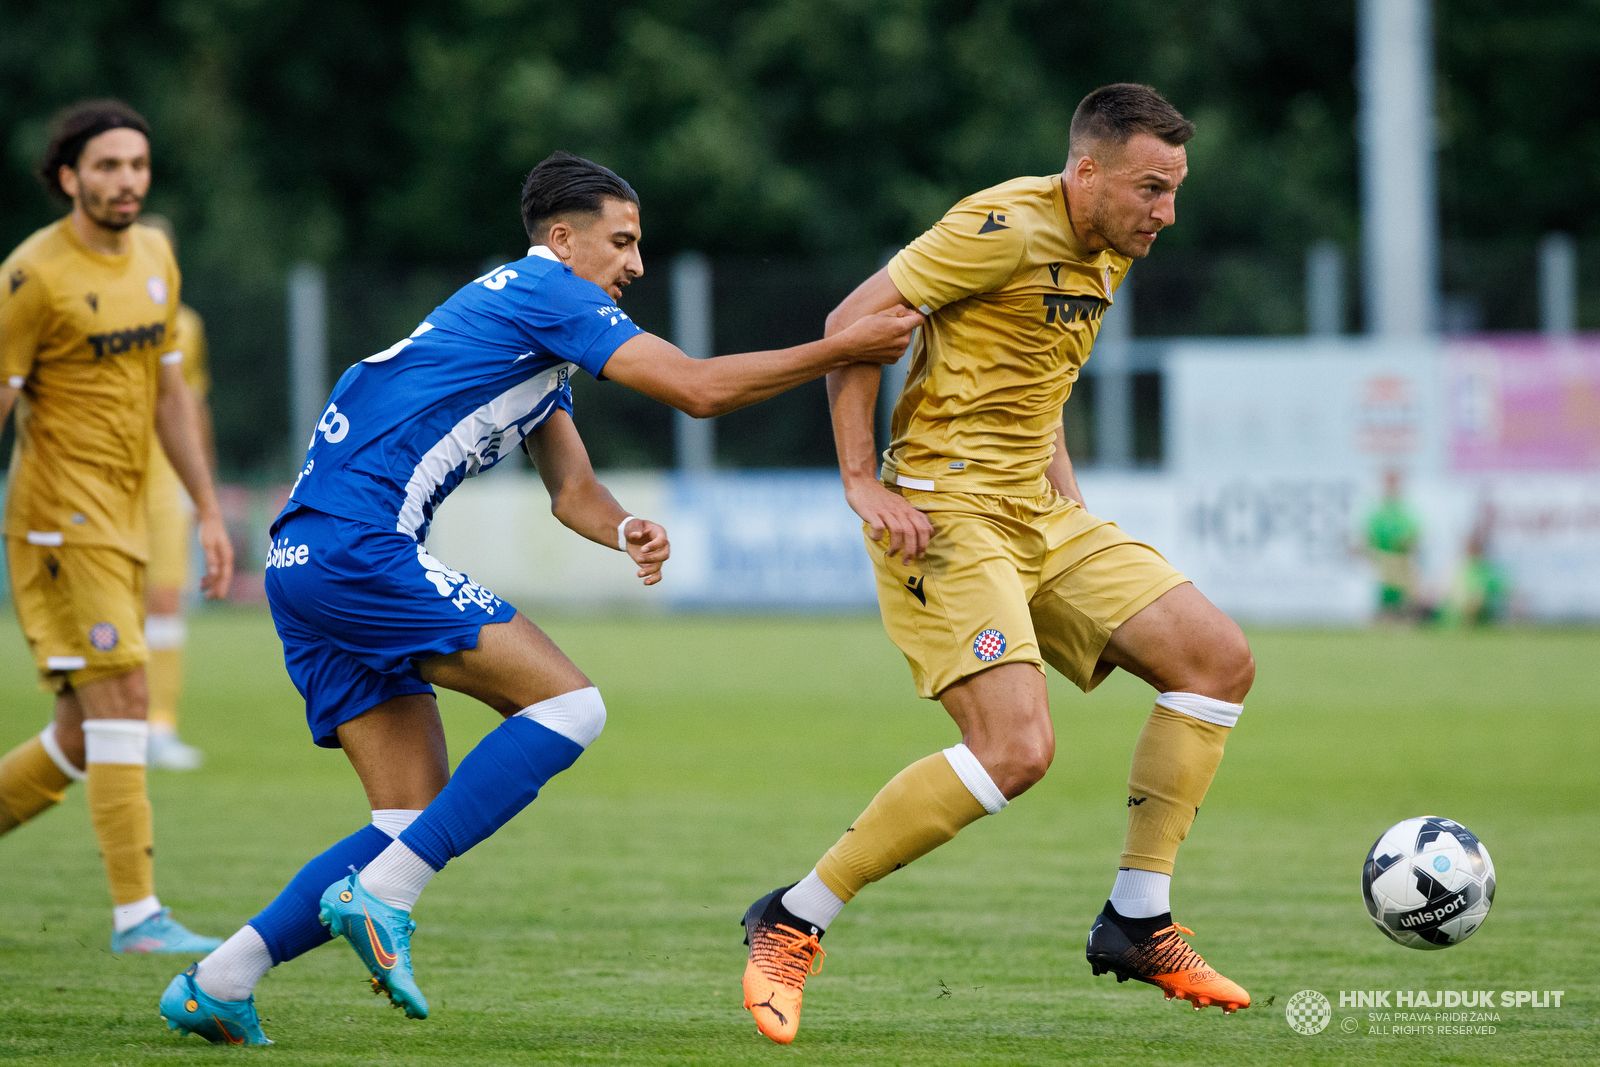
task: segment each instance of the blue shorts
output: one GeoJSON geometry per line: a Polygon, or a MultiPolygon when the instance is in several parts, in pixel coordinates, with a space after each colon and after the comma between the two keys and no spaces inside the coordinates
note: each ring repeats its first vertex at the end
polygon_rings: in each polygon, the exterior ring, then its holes
{"type": "Polygon", "coordinates": [[[264,583],[290,676],[306,703],[307,722],[318,746],[339,748],[335,728],[386,700],[402,695],[434,692],[417,671],[422,660],[476,646],[482,625],[510,621],[516,609],[462,574],[444,566],[407,535],[302,507],[275,523],[264,583]]]}

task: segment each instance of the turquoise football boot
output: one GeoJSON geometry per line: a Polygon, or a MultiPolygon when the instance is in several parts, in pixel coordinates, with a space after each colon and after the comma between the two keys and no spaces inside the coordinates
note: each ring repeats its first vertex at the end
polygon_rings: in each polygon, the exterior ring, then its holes
{"type": "Polygon", "coordinates": [[[202,936],[191,931],[170,917],[170,908],[163,908],[158,912],[122,933],[113,933],[111,940],[111,951],[118,953],[208,954],[222,945],[222,939],[202,936]]]}
{"type": "Polygon", "coordinates": [[[409,1018],[422,1019],[428,1016],[428,1003],[415,982],[411,964],[409,939],[416,926],[407,913],[379,901],[363,889],[355,873],[330,886],[321,897],[319,919],[334,938],[344,937],[369,969],[375,993],[387,993],[393,1005],[402,1008],[409,1018]]]}
{"type": "Polygon", "coordinates": [[[159,1010],[168,1027],[182,1035],[195,1034],[215,1044],[245,1045],[267,1045],[274,1044],[262,1032],[252,996],[242,1001],[223,1001],[206,994],[195,981],[198,965],[191,965],[188,969],[175,976],[160,999],[159,1010]]]}

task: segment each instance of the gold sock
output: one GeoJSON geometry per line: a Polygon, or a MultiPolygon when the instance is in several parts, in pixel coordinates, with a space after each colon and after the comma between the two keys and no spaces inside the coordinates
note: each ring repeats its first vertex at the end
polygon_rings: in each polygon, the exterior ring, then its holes
{"type": "Polygon", "coordinates": [[[153,897],[153,824],[151,807],[146,790],[146,764],[148,741],[148,723],[139,719],[85,719],[83,724],[86,752],[86,790],[92,825],[98,838],[115,906],[123,906],[153,897]]]}
{"type": "Polygon", "coordinates": [[[0,835],[26,822],[63,799],[65,789],[73,780],[59,768],[49,754],[39,736],[35,735],[0,759],[0,835]]]}
{"type": "Polygon", "coordinates": [[[153,868],[153,828],[152,811],[146,791],[146,767],[134,764],[90,762],[87,767],[87,794],[91,819],[103,856],[114,905],[133,903],[154,895],[153,868]]]}
{"type": "Polygon", "coordinates": [[[177,709],[182,687],[182,673],[183,653],[181,649],[150,650],[145,671],[150,702],[148,720],[153,731],[175,734],[177,727],[177,709]]]}
{"type": "Polygon", "coordinates": [[[1219,765],[1229,728],[1156,704],[1140,735],[1134,750],[1128,785],[1128,825],[1120,866],[1172,875],[1179,844],[1187,835],[1219,765]]]}
{"type": "Polygon", "coordinates": [[[892,779],[880,792],[846,832],[815,866],[819,877],[840,900],[848,901],[864,887],[952,839],[960,829],[988,813],[960,778],[944,753],[937,753],[907,767],[892,779]]]}

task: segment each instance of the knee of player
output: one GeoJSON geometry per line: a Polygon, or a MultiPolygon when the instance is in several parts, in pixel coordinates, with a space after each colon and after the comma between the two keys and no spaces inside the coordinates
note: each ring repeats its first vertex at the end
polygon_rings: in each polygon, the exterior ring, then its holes
{"type": "Polygon", "coordinates": [[[1029,778],[1030,785],[1042,779],[1052,765],[1055,753],[1055,739],[1052,735],[1037,739],[1029,745],[1022,763],[1022,769],[1029,778]]]}
{"type": "Polygon", "coordinates": [[[1019,739],[1009,746],[998,762],[996,784],[1008,800],[1021,794],[1043,778],[1052,764],[1055,751],[1054,737],[1050,733],[1019,739]]]}
{"type": "Polygon", "coordinates": [[[1241,631],[1228,650],[1223,662],[1223,684],[1230,694],[1225,698],[1234,703],[1242,703],[1252,687],[1255,678],[1256,666],[1253,654],[1241,631]]]}
{"type": "Polygon", "coordinates": [[[597,688],[590,686],[563,694],[524,709],[519,715],[530,719],[567,738],[585,749],[597,739],[605,726],[607,715],[606,707],[597,688]]]}
{"type": "Polygon", "coordinates": [[[1253,685],[1255,674],[1255,661],[1247,640],[1237,625],[1230,625],[1227,631],[1208,642],[1189,668],[1191,675],[1179,688],[1191,689],[1203,695],[1233,703],[1242,703],[1253,685]]]}

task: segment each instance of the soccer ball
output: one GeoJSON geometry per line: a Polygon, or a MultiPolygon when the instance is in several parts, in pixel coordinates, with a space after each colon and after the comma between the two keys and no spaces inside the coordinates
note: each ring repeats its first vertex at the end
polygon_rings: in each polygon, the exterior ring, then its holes
{"type": "Polygon", "coordinates": [[[1364,864],[1361,886],[1365,907],[1380,931],[1401,945],[1420,950],[1439,950],[1464,941],[1480,926],[1491,908],[1495,890],[1495,871],[1487,849],[1471,831],[1451,819],[1429,816],[1407,819],[1388,829],[1372,847],[1364,864]]]}

